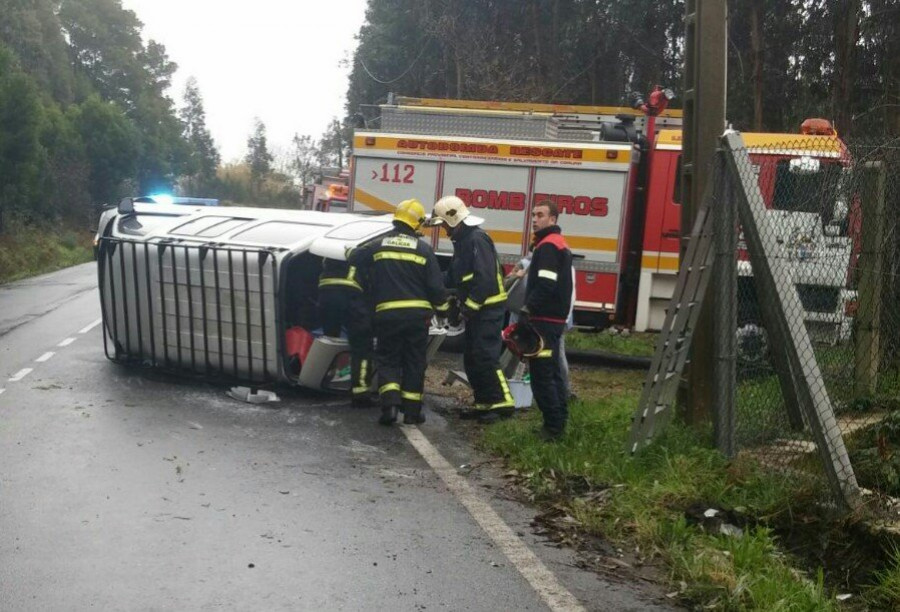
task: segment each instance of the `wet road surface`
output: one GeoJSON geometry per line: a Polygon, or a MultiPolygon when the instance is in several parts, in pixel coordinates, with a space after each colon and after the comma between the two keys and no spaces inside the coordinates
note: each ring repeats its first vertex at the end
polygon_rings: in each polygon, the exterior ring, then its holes
{"type": "MultiPolygon", "coordinates": [[[[90,264],[0,288],[0,557],[0,610],[154,609],[323,610],[547,610],[547,598],[538,593],[398,428],[376,427],[376,410],[352,410],[342,399],[279,387],[282,402],[261,408],[226,398],[224,386],[121,367],[106,360],[103,351],[94,266],[90,264]]],[[[544,546],[528,529],[534,510],[497,496],[475,483],[476,495],[491,506],[585,610],[663,610],[648,595],[573,567],[573,553],[544,546]]],[[[453,467],[482,460],[440,415],[431,413],[420,431],[453,467]]]]}

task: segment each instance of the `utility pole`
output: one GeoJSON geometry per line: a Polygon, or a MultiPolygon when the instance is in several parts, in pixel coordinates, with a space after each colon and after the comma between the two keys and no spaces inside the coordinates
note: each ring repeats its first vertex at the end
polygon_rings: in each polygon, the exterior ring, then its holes
{"type": "MultiPolygon", "coordinates": [[[[682,156],[682,240],[681,257],[683,262],[689,235],[707,183],[712,177],[714,155],[725,125],[727,53],[727,0],[686,0],[685,73],[682,156]]],[[[699,423],[709,419],[713,406],[713,324],[711,300],[705,299],[705,306],[695,329],[687,378],[687,391],[682,397],[688,423],[699,423]]]]}

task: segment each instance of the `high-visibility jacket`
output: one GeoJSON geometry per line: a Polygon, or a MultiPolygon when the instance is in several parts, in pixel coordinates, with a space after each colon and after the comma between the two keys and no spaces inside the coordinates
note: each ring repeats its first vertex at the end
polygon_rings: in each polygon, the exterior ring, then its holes
{"type": "Polygon", "coordinates": [[[364,277],[358,274],[356,267],[345,261],[325,258],[318,284],[318,297],[320,318],[323,325],[328,321],[340,320],[340,325],[346,329],[352,345],[358,335],[370,335],[371,319],[371,307],[364,277]]]}
{"type": "Polygon", "coordinates": [[[348,262],[332,259],[325,259],[323,263],[323,268],[319,278],[318,286],[320,290],[334,288],[342,288],[360,292],[364,291],[357,276],[355,266],[351,266],[348,262]]]}
{"type": "Polygon", "coordinates": [[[495,246],[489,235],[479,227],[462,225],[456,234],[451,238],[454,245],[454,254],[444,278],[448,286],[455,289],[460,303],[470,310],[477,311],[487,307],[504,305],[507,297],[503,284],[503,276],[495,246]]]}
{"type": "Polygon", "coordinates": [[[395,230],[354,250],[350,255],[348,262],[350,266],[355,266],[367,281],[374,307],[376,321],[415,316],[429,317],[433,311],[444,312],[448,310],[447,296],[437,259],[431,247],[419,238],[412,230],[401,224],[395,224],[395,230]]]}
{"type": "Polygon", "coordinates": [[[558,226],[554,225],[543,229],[535,234],[536,245],[532,257],[532,261],[528,269],[525,302],[525,308],[533,319],[559,323],[565,323],[571,308],[573,292],[572,254],[565,241],[558,226]]]}

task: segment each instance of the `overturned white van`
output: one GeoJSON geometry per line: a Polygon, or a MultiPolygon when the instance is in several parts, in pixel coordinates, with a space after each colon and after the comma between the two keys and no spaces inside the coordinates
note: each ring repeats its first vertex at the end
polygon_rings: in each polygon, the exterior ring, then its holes
{"type": "MultiPolygon", "coordinates": [[[[348,250],[390,231],[391,217],[258,208],[217,208],[145,204],[123,199],[114,214],[104,215],[99,230],[98,272],[106,356],[113,361],[164,368],[216,378],[237,379],[259,384],[278,382],[331,391],[349,391],[349,347],[345,339],[320,335],[317,310],[318,279],[324,258],[344,259],[348,250]]],[[[447,331],[432,326],[429,357],[438,349],[447,331]]]]}

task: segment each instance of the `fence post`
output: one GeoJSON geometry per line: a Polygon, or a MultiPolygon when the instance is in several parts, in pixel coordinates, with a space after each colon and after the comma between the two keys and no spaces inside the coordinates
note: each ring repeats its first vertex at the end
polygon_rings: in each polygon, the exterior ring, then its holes
{"type": "Polygon", "coordinates": [[[856,317],[857,329],[855,345],[855,389],[857,397],[870,397],[875,395],[880,362],[882,295],[882,277],[884,254],[885,194],[886,173],[882,161],[866,162],[861,199],[861,232],[860,243],[862,247],[858,263],[860,271],[858,290],[858,307],[856,317]]]}
{"type": "Polygon", "coordinates": [[[718,450],[731,459],[735,454],[736,354],[736,334],[737,320],[736,299],[737,295],[736,244],[736,221],[734,191],[734,183],[727,170],[724,153],[720,148],[714,159],[714,172],[715,188],[712,206],[714,218],[715,262],[713,270],[714,343],[713,402],[715,409],[715,439],[718,450]]]}

